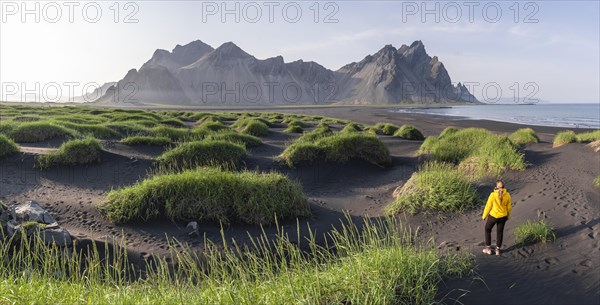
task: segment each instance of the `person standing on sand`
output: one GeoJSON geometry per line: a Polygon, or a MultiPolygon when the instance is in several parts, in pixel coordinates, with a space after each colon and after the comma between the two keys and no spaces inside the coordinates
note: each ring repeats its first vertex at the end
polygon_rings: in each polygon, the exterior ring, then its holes
{"type": "Polygon", "coordinates": [[[487,201],[482,217],[483,220],[487,219],[485,226],[485,248],[483,249],[483,253],[488,254],[492,254],[491,241],[491,232],[494,226],[497,225],[496,229],[497,233],[495,254],[500,256],[503,238],[503,234],[505,223],[509,219],[512,206],[511,198],[509,193],[504,187],[504,182],[501,180],[497,180],[495,189],[490,195],[487,201]]]}

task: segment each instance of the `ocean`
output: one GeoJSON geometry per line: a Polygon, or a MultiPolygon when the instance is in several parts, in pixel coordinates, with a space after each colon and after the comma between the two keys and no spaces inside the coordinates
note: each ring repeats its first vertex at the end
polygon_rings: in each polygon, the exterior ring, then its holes
{"type": "Polygon", "coordinates": [[[440,108],[400,108],[391,112],[404,113],[419,113],[448,116],[458,119],[464,118],[477,120],[481,119],[515,123],[540,126],[549,126],[571,128],[592,128],[596,129],[600,128],[600,103],[572,104],[557,104],[544,103],[546,104],[524,105],[513,105],[507,104],[487,105],[455,106],[440,108]]]}

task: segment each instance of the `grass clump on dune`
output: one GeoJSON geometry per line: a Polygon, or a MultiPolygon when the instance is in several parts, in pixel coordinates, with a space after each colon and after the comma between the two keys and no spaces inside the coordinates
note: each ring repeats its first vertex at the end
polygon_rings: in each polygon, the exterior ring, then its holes
{"type": "Polygon", "coordinates": [[[168,125],[174,127],[179,127],[177,128],[185,127],[185,124],[180,120],[176,118],[167,118],[169,119],[164,119],[159,122],[164,125],[168,125]]]}
{"type": "Polygon", "coordinates": [[[424,140],[424,136],[423,135],[415,126],[409,125],[402,125],[393,135],[400,138],[410,140],[424,140]]]}
{"type": "Polygon", "coordinates": [[[498,176],[507,170],[525,170],[525,165],[524,156],[519,150],[518,146],[511,142],[507,137],[494,134],[484,129],[478,128],[463,129],[437,140],[430,139],[429,141],[424,142],[419,152],[423,154],[429,154],[436,161],[459,164],[459,169],[465,174],[474,179],[491,176],[498,176]]]}
{"type": "Polygon", "coordinates": [[[339,132],[344,133],[354,133],[362,131],[361,127],[358,124],[354,123],[348,123],[350,124],[346,124],[342,130],[339,132]]]}
{"type": "Polygon", "coordinates": [[[19,125],[19,123],[9,120],[0,119],[0,133],[7,135],[19,125]]]}
{"type": "Polygon", "coordinates": [[[259,136],[259,137],[268,135],[269,131],[269,129],[268,125],[258,120],[251,120],[245,124],[241,129],[241,132],[255,136],[259,136]]]}
{"type": "Polygon", "coordinates": [[[108,123],[102,125],[120,134],[125,136],[136,135],[151,135],[152,133],[150,129],[135,123],[125,122],[114,122],[108,123]]]}
{"type": "Polygon", "coordinates": [[[460,130],[454,127],[447,127],[439,134],[438,138],[440,138],[440,139],[453,134],[460,130]]]}
{"type": "Polygon", "coordinates": [[[287,123],[288,127],[291,126],[298,126],[302,128],[310,127],[308,126],[310,125],[300,120],[296,119],[288,119],[290,120],[285,120],[282,122],[287,123]]]}
{"type": "Polygon", "coordinates": [[[365,126],[363,129],[364,133],[372,135],[377,135],[379,131],[379,129],[373,126],[365,126]]]}
{"type": "Polygon", "coordinates": [[[515,242],[521,245],[531,243],[540,242],[544,243],[551,242],[556,240],[556,235],[552,226],[543,220],[539,220],[535,222],[529,221],[517,226],[514,230],[515,234],[515,242]]]}
{"type": "Polygon", "coordinates": [[[192,134],[189,129],[164,126],[158,126],[151,129],[152,135],[159,137],[165,137],[169,138],[172,142],[182,141],[191,138],[192,134]]]}
{"type": "Polygon", "coordinates": [[[233,128],[241,128],[246,126],[249,124],[257,121],[262,123],[268,126],[268,127],[272,127],[272,123],[270,123],[267,119],[260,117],[248,116],[248,114],[241,115],[232,125],[233,128]]]}
{"type": "Polygon", "coordinates": [[[164,153],[155,160],[163,167],[176,169],[185,168],[191,168],[204,165],[237,165],[241,160],[247,156],[247,151],[244,145],[234,143],[222,140],[206,140],[202,141],[196,141],[183,143],[176,147],[164,153]]]}
{"type": "Polygon", "coordinates": [[[0,158],[14,154],[20,151],[20,149],[18,145],[12,140],[4,135],[0,134],[0,158]]]}
{"type": "Polygon", "coordinates": [[[519,129],[510,135],[509,138],[512,142],[519,145],[533,143],[537,143],[539,142],[539,138],[533,129],[529,128],[521,128],[523,129],[519,129]]]}
{"type": "Polygon", "coordinates": [[[595,178],[594,183],[597,188],[600,188],[600,174],[595,178]]]}
{"type": "Polygon", "coordinates": [[[97,138],[102,139],[106,139],[118,136],[118,132],[115,131],[107,127],[102,125],[87,124],[64,122],[57,122],[56,124],[78,132],[83,135],[88,135],[97,138]]]}
{"type": "Polygon", "coordinates": [[[577,134],[577,141],[581,143],[586,143],[595,141],[600,140],[600,130],[595,130],[595,131],[577,134]]]}
{"type": "Polygon", "coordinates": [[[299,137],[295,140],[295,143],[312,143],[320,139],[333,135],[331,128],[327,125],[328,126],[324,126],[318,127],[313,130],[309,132],[306,132],[299,137]]]}
{"type": "Polygon", "coordinates": [[[311,163],[320,161],[344,163],[352,159],[359,159],[381,166],[389,166],[392,162],[387,148],[384,143],[375,136],[355,133],[340,133],[320,138],[313,142],[300,138],[295,142],[288,146],[280,156],[288,166],[293,167],[301,163],[311,163]]]}
{"type": "Polygon", "coordinates": [[[266,304],[374,304],[383,305],[402,304],[421,305],[438,303],[438,287],[444,279],[465,276],[474,272],[473,256],[462,254],[440,254],[432,245],[414,246],[414,234],[394,217],[378,220],[364,219],[360,227],[347,220],[320,238],[310,226],[297,228],[308,233],[305,244],[300,245],[291,238],[295,233],[282,230],[273,239],[265,234],[249,237],[247,243],[241,244],[224,235],[221,243],[205,239],[200,250],[203,259],[200,264],[196,252],[172,240],[168,242],[168,255],[154,256],[152,261],[140,270],[135,270],[125,249],[118,246],[107,247],[113,254],[104,258],[101,249],[86,254],[76,251],[67,256],[62,249],[44,247],[39,236],[32,241],[23,238],[24,247],[31,251],[13,251],[16,241],[5,242],[0,239],[0,273],[4,275],[0,293],[6,303],[83,304],[236,304],[243,305],[266,304]],[[331,242],[325,247],[313,241],[327,237],[331,242]],[[130,274],[144,274],[143,278],[132,280],[130,274]]]}
{"type": "Polygon", "coordinates": [[[169,138],[165,137],[143,136],[131,136],[121,139],[121,143],[128,145],[146,145],[163,146],[171,144],[172,142],[169,138]]]}
{"type": "Polygon", "coordinates": [[[584,143],[592,142],[600,140],[600,130],[595,130],[595,131],[577,134],[570,130],[565,130],[567,131],[559,132],[555,137],[553,143],[553,147],[558,147],[570,143],[577,143],[575,142],[584,143]]]}
{"type": "Polygon", "coordinates": [[[205,121],[205,122],[201,124],[196,128],[203,128],[212,131],[217,131],[226,130],[230,129],[230,128],[219,121],[205,121]]]}
{"type": "Polygon", "coordinates": [[[16,122],[33,122],[42,120],[44,119],[40,116],[38,115],[21,115],[19,116],[15,116],[12,120],[16,122]]]}
{"type": "Polygon", "coordinates": [[[174,174],[159,175],[141,182],[134,186],[112,191],[107,195],[106,204],[101,208],[113,222],[121,223],[136,220],[148,221],[165,217],[174,220],[220,221],[225,223],[236,222],[251,224],[268,224],[273,222],[276,216],[282,218],[310,215],[309,205],[299,183],[277,173],[260,173],[248,171],[232,172],[210,167],[203,167],[174,174]]]}
{"type": "Polygon", "coordinates": [[[26,143],[39,142],[56,138],[72,136],[76,133],[75,132],[64,127],[49,122],[40,122],[33,122],[23,123],[18,125],[8,133],[8,136],[12,138],[14,141],[26,143]]]}
{"type": "Polygon", "coordinates": [[[567,131],[558,132],[553,141],[553,147],[558,147],[569,143],[573,143],[577,142],[577,136],[574,132],[570,130],[565,130],[567,131]]]}
{"type": "Polygon", "coordinates": [[[263,144],[261,140],[257,137],[246,134],[239,133],[234,131],[229,131],[227,130],[225,131],[216,132],[208,134],[204,139],[207,141],[214,140],[222,141],[226,141],[234,143],[238,143],[242,144],[247,147],[254,147],[259,146],[263,144]]]}
{"type": "Polygon", "coordinates": [[[124,111],[118,111],[122,109],[116,109],[111,113],[100,114],[99,116],[107,119],[112,122],[127,121],[131,122],[132,121],[152,121],[158,124],[162,117],[154,113],[142,110],[138,112],[124,111]]]}
{"type": "Polygon", "coordinates": [[[86,139],[73,140],[63,143],[57,150],[45,155],[41,155],[36,158],[36,167],[44,169],[57,165],[84,165],[99,162],[100,160],[100,154],[103,148],[99,141],[93,138],[84,138],[86,139]]]}
{"type": "Polygon", "coordinates": [[[428,136],[423,142],[417,152],[417,155],[430,154],[432,151],[434,146],[438,145],[439,140],[437,137],[433,136],[428,136]]]}
{"type": "Polygon", "coordinates": [[[373,126],[378,130],[385,135],[393,135],[400,127],[394,124],[388,123],[377,123],[377,124],[373,126]]]}
{"type": "Polygon", "coordinates": [[[202,139],[216,132],[220,132],[233,131],[231,128],[218,121],[212,122],[214,121],[205,121],[205,122],[191,130],[191,134],[192,134],[194,139],[202,139]]]}
{"type": "Polygon", "coordinates": [[[298,125],[288,125],[288,127],[287,128],[283,130],[283,132],[288,133],[303,133],[304,131],[303,127],[298,125]]]}
{"type": "Polygon", "coordinates": [[[389,213],[397,213],[406,211],[413,214],[421,211],[432,212],[461,212],[476,206],[480,201],[476,191],[466,178],[451,164],[435,162],[425,163],[417,172],[415,172],[411,177],[402,187],[399,191],[396,198],[385,210],[389,213]]]}

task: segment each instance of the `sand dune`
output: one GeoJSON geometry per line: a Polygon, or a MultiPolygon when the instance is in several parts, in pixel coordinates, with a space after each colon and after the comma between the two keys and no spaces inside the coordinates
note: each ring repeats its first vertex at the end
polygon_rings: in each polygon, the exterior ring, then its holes
{"type": "MultiPolygon", "coordinates": [[[[480,209],[443,218],[429,215],[401,216],[412,226],[422,228],[422,238],[434,237],[441,251],[470,251],[476,255],[478,277],[447,281],[440,289],[439,298],[451,304],[457,299],[464,304],[598,304],[600,300],[600,194],[591,181],[600,173],[600,155],[583,144],[569,144],[553,150],[551,141],[558,128],[534,127],[542,142],[524,147],[526,161],[531,165],[523,172],[508,172],[505,181],[514,201],[514,209],[505,231],[505,252],[499,257],[482,255],[483,227],[480,209]],[[545,219],[556,227],[558,239],[554,243],[519,246],[515,245],[513,231],[516,225],[539,218],[545,219]]],[[[152,158],[162,153],[163,148],[130,147],[112,142],[104,142],[107,151],[102,156],[105,162],[87,167],[59,168],[42,171],[32,170],[34,155],[46,153],[61,143],[52,142],[35,145],[23,145],[21,153],[2,160],[2,183],[0,198],[8,203],[34,199],[44,205],[61,224],[80,239],[102,239],[112,236],[125,239],[135,256],[133,261],[140,263],[152,255],[166,254],[166,234],[197,248],[202,245],[202,239],[188,236],[184,223],[161,222],[149,224],[139,223],[117,226],[111,223],[94,208],[111,188],[132,184],[146,175],[151,166],[152,158]]],[[[311,203],[316,216],[300,221],[309,223],[314,230],[324,232],[339,222],[345,211],[354,217],[383,215],[383,209],[392,199],[392,190],[406,181],[417,168],[419,160],[414,154],[421,142],[382,136],[382,140],[389,146],[394,166],[385,169],[359,162],[352,162],[343,166],[330,164],[300,167],[293,170],[281,165],[275,158],[294,136],[285,133],[279,128],[273,128],[270,136],[263,139],[265,144],[252,149],[245,166],[262,170],[278,170],[300,181],[311,203]]],[[[348,119],[367,124],[385,122],[416,125],[426,136],[436,134],[449,125],[464,127],[471,126],[484,127],[496,132],[511,132],[523,126],[487,121],[454,120],[450,122],[440,117],[411,114],[390,114],[385,108],[334,107],[320,108],[277,109],[277,111],[298,112],[348,119]]],[[[247,240],[246,231],[260,235],[260,227],[237,225],[224,228],[226,235],[240,242],[247,240]]],[[[199,230],[210,239],[220,240],[219,224],[201,223],[199,230]]],[[[290,221],[282,224],[295,237],[296,221],[290,221]]],[[[479,192],[488,193],[491,187],[481,186],[479,192]]],[[[277,228],[266,227],[267,233],[273,235],[277,228]]]]}

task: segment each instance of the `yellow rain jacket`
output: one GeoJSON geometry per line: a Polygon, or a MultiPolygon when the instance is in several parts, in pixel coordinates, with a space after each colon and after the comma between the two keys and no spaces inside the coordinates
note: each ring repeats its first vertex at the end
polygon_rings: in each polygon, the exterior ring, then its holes
{"type": "Polygon", "coordinates": [[[492,191],[492,192],[488,198],[482,217],[484,220],[489,214],[495,218],[501,218],[506,216],[510,219],[510,213],[512,208],[512,204],[510,195],[504,187],[502,190],[502,201],[501,203],[498,195],[496,191],[492,191]]]}

